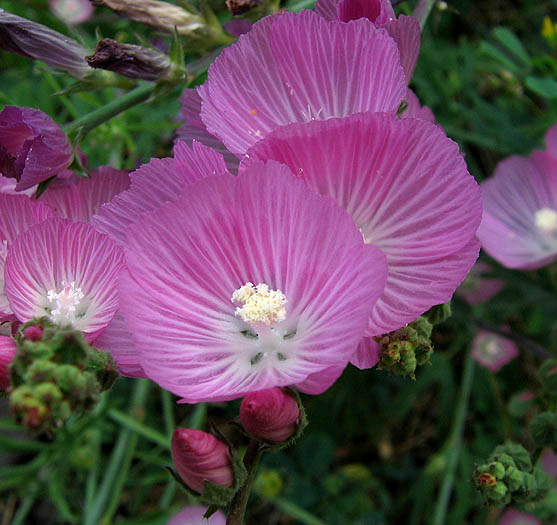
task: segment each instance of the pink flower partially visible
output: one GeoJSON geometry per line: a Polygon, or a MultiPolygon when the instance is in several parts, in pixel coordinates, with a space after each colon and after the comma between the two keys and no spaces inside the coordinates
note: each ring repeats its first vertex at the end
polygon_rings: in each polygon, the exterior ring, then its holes
{"type": "Polygon", "coordinates": [[[245,153],[248,148],[277,128],[287,124],[340,117],[367,111],[396,112],[406,92],[405,78],[396,44],[383,30],[379,30],[366,18],[345,23],[336,20],[328,21],[309,10],[298,13],[287,13],[266,17],[256,23],[248,33],[240,37],[237,43],[225,49],[210,67],[206,83],[197,89],[202,101],[201,117],[209,133],[221,139],[229,150],[238,155],[245,153]]]}
{"type": "Polygon", "coordinates": [[[472,344],[472,352],[471,356],[481,365],[487,368],[493,372],[499,371],[503,366],[507,364],[519,355],[519,351],[515,344],[510,340],[487,331],[482,330],[478,330],[472,344]]]}
{"type": "Polygon", "coordinates": [[[26,322],[34,318],[46,316],[55,323],[82,331],[92,341],[111,321],[118,307],[117,278],[124,265],[122,250],[106,236],[95,231],[93,227],[85,223],[75,223],[61,218],[51,218],[31,227],[17,237],[9,248],[5,266],[5,292],[12,310],[19,321],[26,322]]]}
{"type": "Polygon", "coordinates": [[[139,218],[127,231],[126,261],[130,273],[124,272],[121,281],[121,308],[138,348],[138,363],[148,377],[189,402],[232,399],[256,390],[291,385],[304,389],[304,382],[310,379],[313,393],[318,382],[326,390],[346,365],[365,329],[368,317],[385,284],[386,268],[384,255],[374,246],[364,244],[361,234],[347,213],[330,199],[313,192],[284,166],[274,163],[259,163],[247,168],[236,178],[229,174],[208,177],[186,187],[179,199],[139,218]],[[333,367],[335,374],[322,373],[333,367]]]}
{"type": "Polygon", "coordinates": [[[414,92],[409,88],[407,90],[405,99],[408,104],[406,110],[402,114],[402,118],[419,118],[426,121],[435,122],[435,117],[431,109],[427,106],[422,106],[418,98],[414,92]]]}
{"type": "Polygon", "coordinates": [[[198,430],[192,429],[178,428],[174,431],[171,443],[171,448],[174,465],[180,477],[188,487],[197,492],[202,493],[206,481],[218,485],[226,487],[232,486],[234,478],[231,456],[227,445],[211,434],[198,430]]]}
{"type": "Polygon", "coordinates": [[[489,264],[479,261],[474,266],[457,290],[456,294],[462,297],[471,304],[476,304],[487,301],[505,287],[505,280],[485,277],[492,269],[489,264]]]}
{"type": "Polygon", "coordinates": [[[5,106],[0,113],[0,173],[6,177],[15,178],[18,182],[15,189],[18,191],[27,189],[57,174],[69,166],[73,159],[73,152],[70,142],[60,127],[47,115],[39,110],[31,108],[11,106],[5,106]]]}
{"type": "Polygon", "coordinates": [[[316,0],[315,11],[328,20],[340,20],[344,22],[365,18],[371,21],[377,28],[384,28],[395,41],[399,49],[401,61],[405,72],[407,84],[411,79],[418,59],[421,43],[421,33],[419,24],[417,19],[411,16],[402,15],[396,17],[390,0],[316,0]]]}
{"type": "Polygon", "coordinates": [[[524,513],[512,508],[508,508],[505,512],[499,521],[497,525],[540,525],[543,523],[537,517],[531,514],[524,513]]]}
{"type": "Polygon", "coordinates": [[[484,214],[478,234],[483,249],[507,268],[535,269],[546,265],[557,259],[557,153],[552,148],[552,136],[557,133],[556,125],[547,134],[547,150],[543,152],[534,152],[530,158],[512,156],[499,163],[493,176],[482,183],[482,190],[484,205],[484,214]]]}
{"type": "Polygon", "coordinates": [[[245,430],[254,438],[271,443],[280,443],[285,441],[295,433],[300,417],[300,412],[297,401],[286,391],[280,388],[273,388],[251,393],[243,398],[240,408],[240,420],[245,430]]]}
{"type": "Polygon", "coordinates": [[[206,519],[203,517],[207,511],[207,507],[195,506],[188,506],[170,519],[167,523],[167,525],[226,525],[226,518],[222,511],[218,511],[212,514],[210,518],[206,519]]]}
{"type": "Polygon", "coordinates": [[[539,459],[541,465],[543,470],[557,483],[557,455],[551,448],[546,448],[542,453],[539,459]]]}
{"type": "Polygon", "coordinates": [[[49,0],[49,5],[52,12],[67,24],[72,25],[82,23],[88,20],[92,16],[94,8],[89,0],[49,0]]]}
{"type": "Polygon", "coordinates": [[[9,367],[16,353],[17,349],[16,343],[12,337],[0,335],[0,392],[6,390],[10,385],[10,380],[9,367]]]}

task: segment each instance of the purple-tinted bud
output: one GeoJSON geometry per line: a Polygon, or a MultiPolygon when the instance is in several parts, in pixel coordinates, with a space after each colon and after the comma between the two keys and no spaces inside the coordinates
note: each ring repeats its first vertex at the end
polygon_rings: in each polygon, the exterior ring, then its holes
{"type": "Polygon", "coordinates": [[[225,487],[233,486],[234,476],[231,456],[228,446],[211,434],[199,430],[178,428],[174,432],[171,444],[171,449],[175,467],[179,475],[186,485],[196,492],[203,493],[205,481],[225,487]]]}
{"type": "Polygon", "coordinates": [[[17,347],[15,341],[11,337],[5,336],[0,336],[0,391],[5,391],[10,385],[10,380],[9,367],[16,353],[17,347]]]}
{"type": "Polygon", "coordinates": [[[26,327],[23,331],[23,335],[24,339],[29,340],[34,342],[42,340],[44,333],[44,331],[42,327],[38,325],[31,325],[26,327]]]}
{"type": "Polygon", "coordinates": [[[253,437],[259,440],[275,444],[284,442],[295,433],[300,419],[300,410],[297,402],[291,395],[281,388],[277,387],[248,394],[242,401],[240,409],[240,420],[246,431],[253,437]]]}
{"type": "Polygon", "coordinates": [[[84,60],[87,50],[76,41],[43,25],[31,21],[0,9],[0,49],[8,51],[25,57],[39,60],[52,67],[61,69],[78,78],[83,78],[92,71],[84,60]]]}
{"type": "Polygon", "coordinates": [[[5,106],[0,113],[0,171],[5,176],[15,178],[18,182],[15,189],[19,191],[27,189],[57,174],[69,166],[73,159],[72,147],[68,139],[60,127],[47,115],[41,111],[33,108],[10,106],[5,106]]]}
{"type": "Polygon", "coordinates": [[[135,78],[152,81],[158,80],[165,77],[170,73],[172,64],[169,58],[164,54],[156,50],[136,45],[126,44],[107,38],[98,42],[94,54],[86,57],[86,60],[90,67],[112,71],[130,78],[135,78]]]}

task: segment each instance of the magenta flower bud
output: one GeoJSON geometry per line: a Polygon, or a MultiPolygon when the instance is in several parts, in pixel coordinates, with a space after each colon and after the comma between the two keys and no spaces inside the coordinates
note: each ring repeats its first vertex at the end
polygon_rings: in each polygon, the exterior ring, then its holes
{"type": "Polygon", "coordinates": [[[23,335],[25,339],[29,340],[34,342],[42,340],[44,335],[44,331],[42,327],[38,325],[32,325],[27,327],[23,331],[23,335]]]}
{"type": "Polygon", "coordinates": [[[171,449],[175,467],[179,475],[186,485],[196,492],[203,493],[205,481],[225,487],[233,486],[234,475],[231,456],[228,446],[211,434],[193,429],[176,428],[174,432],[171,443],[171,449]]]}
{"type": "Polygon", "coordinates": [[[27,189],[57,174],[68,167],[73,159],[73,151],[70,142],[58,124],[42,111],[32,108],[12,106],[5,106],[0,113],[0,171],[4,176],[15,178],[18,182],[15,189],[19,191],[27,189]]]}
{"type": "Polygon", "coordinates": [[[10,385],[10,380],[9,367],[16,353],[17,347],[15,341],[11,337],[5,336],[0,336],[0,391],[5,391],[10,385]]]}
{"type": "Polygon", "coordinates": [[[274,444],[284,442],[295,433],[300,419],[300,411],[297,401],[283,389],[277,387],[248,394],[242,401],[240,409],[240,420],[246,431],[254,438],[274,444]]]}

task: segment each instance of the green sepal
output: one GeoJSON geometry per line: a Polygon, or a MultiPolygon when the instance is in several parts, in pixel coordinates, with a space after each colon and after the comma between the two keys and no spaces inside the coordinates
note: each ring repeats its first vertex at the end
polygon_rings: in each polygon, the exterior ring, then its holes
{"type": "Polygon", "coordinates": [[[397,112],[396,114],[398,118],[402,118],[403,113],[407,110],[408,106],[408,102],[404,99],[405,100],[402,100],[397,110],[397,112]]]}
{"type": "Polygon", "coordinates": [[[37,189],[35,195],[35,199],[39,199],[39,198],[53,181],[57,177],[54,175],[47,179],[42,181],[38,184],[37,189]]]}
{"type": "Polygon", "coordinates": [[[532,471],[532,464],[529,453],[526,450],[522,445],[510,442],[505,443],[505,444],[497,446],[492,453],[491,457],[504,463],[506,457],[510,457],[518,469],[523,471],[530,472],[532,471]]]}
{"type": "Polygon", "coordinates": [[[443,322],[448,319],[452,315],[452,311],[451,302],[449,302],[442,304],[434,306],[429,310],[422,315],[427,318],[432,325],[436,325],[443,322]]]}

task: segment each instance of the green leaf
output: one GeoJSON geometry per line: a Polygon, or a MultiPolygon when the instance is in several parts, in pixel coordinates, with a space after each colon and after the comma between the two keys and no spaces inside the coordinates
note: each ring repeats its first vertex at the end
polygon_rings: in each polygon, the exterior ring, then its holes
{"type": "Polygon", "coordinates": [[[531,59],[527,52],[520,41],[513,32],[506,28],[502,27],[497,27],[493,32],[496,39],[509,51],[526,66],[531,66],[531,59]]]}
{"type": "Polygon", "coordinates": [[[537,77],[533,76],[528,76],[525,81],[525,85],[532,91],[538,95],[545,98],[553,99],[557,98],[557,81],[550,78],[537,77]]]}

